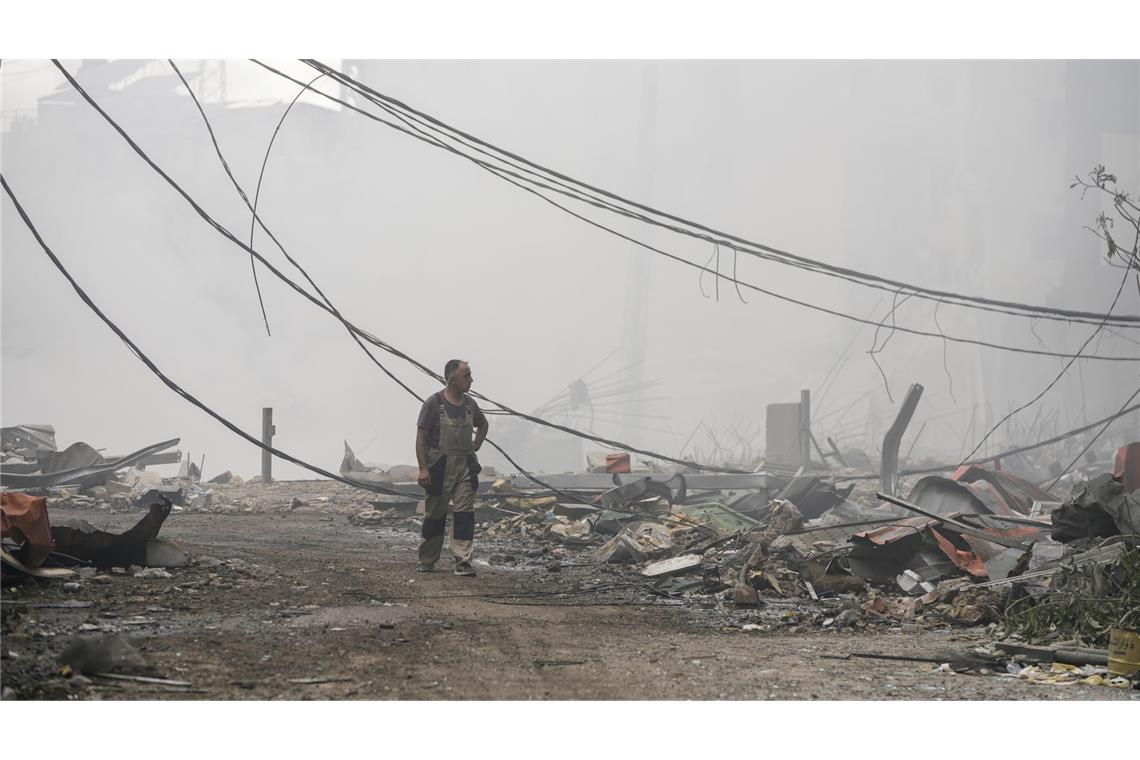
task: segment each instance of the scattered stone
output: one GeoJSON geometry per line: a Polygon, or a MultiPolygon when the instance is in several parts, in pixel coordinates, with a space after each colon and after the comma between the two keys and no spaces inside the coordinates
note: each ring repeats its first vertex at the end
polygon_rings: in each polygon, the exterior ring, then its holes
{"type": "Polygon", "coordinates": [[[395,515],[395,509],[380,510],[370,509],[352,515],[348,518],[350,523],[356,525],[372,525],[380,523],[395,515]]]}
{"type": "Polygon", "coordinates": [[[146,579],[169,579],[173,577],[171,573],[161,568],[155,567],[147,568],[137,571],[134,575],[135,578],[146,579]]]}
{"type": "Polygon", "coordinates": [[[80,583],[76,582],[68,582],[63,584],[63,591],[71,593],[75,593],[80,591],[82,587],[80,583]]]}
{"type": "Polygon", "coordinates": [[[92,578],[92,581],[97,583],[104,584],[109,584],[113,582],[113,576],[105,574],[100,574],[102,575],[97,575],[92,578]]]}
{"type": "Polygon", "coordinates": [[[97,570],[93,567],[86,566],[84,567],[80,567],[76,569],[77,574],[82,578],[88,579],[93,578],[97,575],[97,570]]]}
{"type": "Polygon", "coordinates": [[[732,598],[735,605],[740,606],[759,606],[761,602],[757,590],[753,587],[744,583],[737,583],[732,592],[732,598]]]}
{"type": "Polygon", "coordinates": [[[80,636],[73,638],[59,655],[58,661],[80,674],[109,673],[135,673],[147,671],[149,667],[141,654],[124,637],[114,634],[80,636]]]}
{"type": "Polygon", "coordinates": [[[90,686],[91,682],[88,678],[80,674],[73,672],[68,681],[69,688],[78,689],[85,689],[90,686]]]}

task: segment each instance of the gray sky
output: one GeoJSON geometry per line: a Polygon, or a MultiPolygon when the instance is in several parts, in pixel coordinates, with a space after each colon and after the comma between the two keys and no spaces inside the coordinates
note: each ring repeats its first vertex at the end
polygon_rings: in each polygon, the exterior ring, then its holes
{"type": "MultiPolygon", "coordinates": [[[[402,62],[372,63],[357,72],[363,81],[462,129],[585,181],[720,229],[801,254],[933,287],[1056,306],[1104,310],[1120,275],[1101,263],[1095,239],[1072,232],[1100,208],[1090,198],[1073,217],[1072,175],[1102,161],[1134,192],[1140,183],[1136,62],[1077,68],[1062,62],[402,62]],[[1073,87],[1086,79],[1104,85],[1079,99],[1073,87]],[[647,102],[646,76],[656,80],[656,96],[647,102]]],[[[600,421],[596,431],[673,454],[701,420],[717,431],[763,421],[764,406],[816,390],[858,326],[746,291],[747,305],[722,281],[719,301],[702,296],[698,273],[587,226],[458,159],[348,113],[296,108],[279,135],[258,206],[264,219],[348,318],[439,370],[452,355],[471,360],[477,390],[522,410],[538,406],[621,344],[632,262],[649,262],[645,378],[659,380],[638,432],[600,421]]],[[[84,105],[72,109],[63,129],[35,104],[63,82],[39,61],[4,61],[0,95],[4,126],[3,171],[47,240],[97,302],[172,376],[194,394],[256,435],[262,406],[274,406],[280,448],[334,470],[345,438],[369,461],[411,463],[416,402],[370,365],[336,322],[262,276],[273,337],[265,336],[245,254],[216,235],[84,105]]],[[[259,453],[166,389],[90,314],[47,261],[5,199],[2,260],[2,424],[54,423],[61,446],[80,439],[119,454],[174,435],[213,473],[226,468],[248,477],[258,471],[259,453]]],[[[927,386],[916,420],[931,419],[915,453],[944,459],[960,452],[972,408],[998,415],[1039,391],[1061,362],[949,345],[945,375],[941,341],[897,334],[878,357],[896,403],[911,381],[927,386]]],[[[187,97],[162,99],[162,111],[131,100],[129,91],[92,93],[192,195],[244,240],[250,219],[214,156],[200,118],[187,97]]],[[[228,114],[215,122],[220,143],[241,184],[252,193],[267,141],[295,88],[247,62],[226,65],[228,114]]],[[[736,274],[763,287],[852,314],[882,317],[891,300],[880,293],[740,256],[736,274]]],[[[1115,410],[1135,385],[1136,371],[1089,361],[1041,403],[1078,423],[1115,410]]],[[[845,422],[894,413],[868,350],[870,329],[860,333],[821,414],[876,388],[845,422]]],[[[1037,347],[1027,322],[942,306],[937,319],[946,333],[1037,347]]],[[[614,228],[704,264],[712,247],[610,217],[614,228]]],[[[1074,350],[1092,328],[1037,325],[1036,331],[1052,350],[1074,350]]],[[[899,323],[934,330],[932,306],[912,301],[898,312],[899,323]]],[[[1136,355],[1137,345],[1108,334],[1094,344],[1102,354],[1136,355]]],[[[430,381],[380,356],[423,395],[435,389],[430,381]]],[[[835,435],[881,435],[884,425],[836,430],[835,435]]],[[[1136,292],[1127,291],[1116,311],[1137,313],[1136,292]]],[[[277,263],[282,257],[259,236],[258,248],[277,263]]],[[[278,464],[277,475],[302,478],[303,470],[278,464]]]]}

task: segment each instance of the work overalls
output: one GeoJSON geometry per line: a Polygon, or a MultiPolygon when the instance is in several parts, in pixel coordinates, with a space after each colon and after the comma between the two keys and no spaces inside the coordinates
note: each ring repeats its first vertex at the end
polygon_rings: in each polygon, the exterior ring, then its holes
{"type": "Polygon", "coordinates": [[[443,546],[449,500],[453,503],[452,533],[450,547],[457,563],[469,563],[473,555],[473,540],[475,523],[474,504],[479,466],[473,447],[473,417],[470,406],[465,403],[463,416],[455,421],[446,413],[442,393],[439,398],[439,447],[428,449],[429,482],[425,503],[425,512],[421,534],[423,539],[419,549],[419,563],[427,565],[434,564],[440,557],[443,546]]]}

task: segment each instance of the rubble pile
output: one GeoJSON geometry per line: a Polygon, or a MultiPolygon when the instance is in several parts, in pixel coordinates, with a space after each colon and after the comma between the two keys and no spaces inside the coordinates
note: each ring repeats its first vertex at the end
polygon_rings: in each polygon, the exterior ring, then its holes
{"type": "MultiPolygon", "coordinates": [[[[1120,686],[1124,675],[1107,655],[1115,631],[1134,632],[1140,627],[1140,444],[1120,448],[1111,471],[1071,483],[1067,498],[1008,470],[970,464],[947,475],[933,474],[871,481],[844,467],[829,472],[779,469],[741,473],[660,472],[631,469],[623,459],[600,460],[591,472],[546,477],[549,488],[521,476],[480,481],[475,510],[479,539],[494,547],[490,561],[511,564],[533,560],[552,572],[571,566],[603,567],[639,595],[690,608],[724,630],[760,631],[814,629],[839,633],[891,629],[986,627],[995,640],[985,665],[1013,677],[1045,683],[1101,683],[1120,686]]],[[[177,512],[274,514],[327,512],[365,530],[394,525],[417,531],[423,516],[423,500],[377,494],[324,480],[267,484],[226,471],[207,480],[187,457],[160,454],[178,441],[164,442],[123,457],[105,458],[85,443],[58,452],[48,425],[3,429],[4,570],[81,585],[124,571],[136,580],[173,580],[180,589],[195,593],[170,570],[203,564],[158,535],[164,521],[177,512]],[[139,513],[136,525],[121,533],[109,533],[84,520],[49,522],[49,507],[139,513]],[[178,474],[168,478],[146,468],[156,455],[180,463],[178,474]]],[[[363,466],[347,446],[342,470],[359,479],[414,486],[415,469],[363,466]]],[[[256,578],[256,568],[217,562],[204,583],[225,583],[222,571],[244,583],[256,578]]]]}
{"type": "MultiPolygon", "coordinates": [[[[721,611],[721,619],[749,631],[808,625],[837,631],[909,626],[961,628],[983,626],[1007,642],[1074,642],[1085,647],[1105,647],[1111,628],[1140,628],[1135,524],[1140,524],[1136,490],[1125,485],[1123,461],[1115,474],[1101,474],[1078,486],[1072,499],[1062,499],[1014,473],[975,465],[961,468],[948,477],[933,475],[899,483],[909,488],[907,500],[880,493],[861,480],[844,485],[841,477],[768,475],[763,488],[694,489],[684,474],[667,480],[614,478],[615,486],[600,492],[573,491],[580,504],[554,496],[527,496],[525,492],[488,494],[480,507],[487,538],[585,552],[582,560],[626,566],[660,596],[721,611]],[[762,625],[745,616],[749,610],[773,612],[762,625]]],[[[1050,682],[1111,682],[1101,663],[1056,670],[1021,661],[998,668],[1015,677],[1050,682]]]]}

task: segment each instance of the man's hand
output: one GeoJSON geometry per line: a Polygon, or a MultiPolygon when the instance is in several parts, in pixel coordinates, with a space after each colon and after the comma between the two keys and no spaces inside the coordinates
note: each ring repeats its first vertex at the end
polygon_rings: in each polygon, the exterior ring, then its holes
{"type": "Polygon", "coordinates": [[[418,481],[419,485],[426,490],[428,489],[430,481],[429,471],[425,468],[420,468],[419,470],[418,481]]]}

